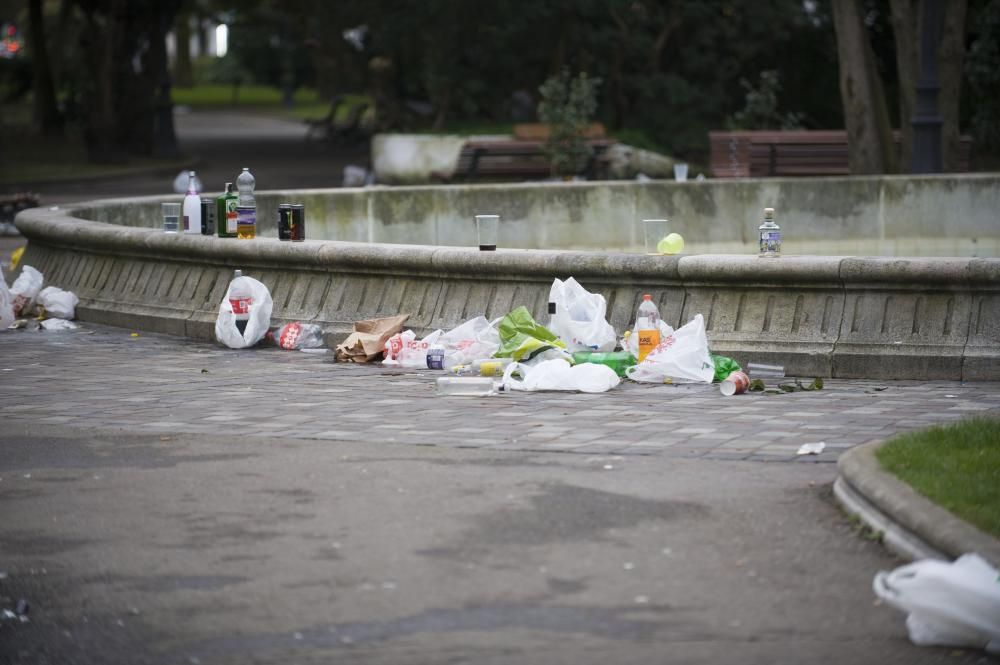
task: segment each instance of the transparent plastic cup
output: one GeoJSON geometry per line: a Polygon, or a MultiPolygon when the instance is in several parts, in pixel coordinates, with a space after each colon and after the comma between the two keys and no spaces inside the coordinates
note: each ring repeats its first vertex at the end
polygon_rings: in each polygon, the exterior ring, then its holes
{"type": "Polygon", "coordinates": [[[660,255],[661,253],[658,249],[658,245],[669,233],[669,219],[642,219],[645,253],[655,255],[660,255]]]}
{"type": "Polygon", "coordinates": [[[181,204],[177,203],[162,203],[163,228],[163,232],[169,234],[175,234],[179,232],[180,224],[180,214],[181,204]]]}
{"type": "Polygon", "coordinates": [[[475,215],[477,230],[478,242],[480,251],[495,251],[497,247],[498,233],[499,215],[475,215]]]}
{"type": "Polygon", "coordinates": [[[749,363],[746,369],[751,378],[781,378],[785,377],[785,371],[783,366],[749,363]]]}
{"type": "Polygon", "coordinates": [[[675,163],[673,166],[675,181],[679,182],[683,182],[687,181],[688,177],[688,164],[684,163],[675,163]]]}

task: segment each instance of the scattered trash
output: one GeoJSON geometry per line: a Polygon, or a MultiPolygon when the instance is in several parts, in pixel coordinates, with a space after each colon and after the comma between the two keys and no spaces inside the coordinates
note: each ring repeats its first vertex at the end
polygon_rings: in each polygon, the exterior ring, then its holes
{"type": "Polygon", "coordinates": [[[627,370],[626,376],[634,381],[654,383],[693,382],[711,383],[714,377],[715,367],[708,350],[708,342],[702,315],[698,313],[692,320],[663,339],[659,344],[643,361],[627,370]]]}
{"type": "Polygon", "coordinates": [[[910,640],[918,646],[941,645],[982,649],[992,654],[1000,654],[1000,572],[977,554],[965,554],[953,562],[922,560],[897,568],[891,572],[879,571],[873,581],[873,589],[878,597],[908,614],[906,624],[910,640]]]}
{"type": "Polygon", "coordinates": [[[753,378],[785,378],[785,371],[783,366],[761,364],[755,363],[749,363],[747,366],[747,373],[753,378]]]}
{"type": "Polygon", "coordinates": [[[483,316],[478,316],[463,323],[452,330],[445,333],[438,339],[438,343],[444,348],[443,369],[450,370],[459,365],[469,365],[478,359],[491,358],[497,353],[500,347],[500,337],[497,329],[500,319],[491,322],[483,316]]]}
{"type": "Polygon", "coordinates": [[[134,332],[130,334],[130,337],[135,338],[141,337],[139,336],[141,335],[137,332],[134,332]]]}
{"type": "Polygon", "coordinates": [[[13,296],[13,309],[15,317],[32,313],[38,295],[42,288],[44,278],[41,272],[30,266],[25,265],[21,273],[11,286],[10,291],[13,296]]]}
{"type": "Polygon", "coordinates": [[[309,324],[298,322],[292,322],[281,327],[275,332],[268,332],[267,336],[273,339],[280,348],[292,350],[320,349],[324,347],[323,330],[321,326],[314,324],[309,324]]]}
{"type": "Polygon", "coordinates": [[[823,452],[826,446],[825,442],[820,442],[816,443],[802,444],[795,454],[800,455],[817,455],[823,452]]]}
{"type": "Polygon", "coordinates": [[[401,331],[403,325],[408,318],[410,314],[402,314],[396,316],[384,318],[358,321],[354,323],[354,332],[343,341],[336,349],[336,357],[338,361],[363,362],[369,362],[375,359],[383,353],[386,341],[393,335],[401,331]]]}
{"type": "Polygon", "coordinates": [[[42,321],[40,325],[43,328],[48,331],[55,331],[74,330],[81,327],[77,324],[68,320],[60,318],[51,318],[42,321]]]}
{"type": "Polygon", "coordinates": [[[438,378],[436,382],[436,388],[438,396],[469,396],[480,397],[492,395],[498,393],[496,382],[488,377],[454,377],[444,376],[438,378]]]}
{"type": "Polygon", "coordinates": [[[709,354],[714,364],[715,371],[714,376],[714,381],[721,382],[730,376],[731,373],[742,370],[741,366],[732,358],[714,354],[709,354]]]}
{"type": "Polygon", "coordinates": [[[737,370],[729,374],[720,384],[720,393],[726,396],[730,396],[746,392],[749,386],[749,377],[743,371],[737,370]]]}
{"type": "Polygon", "coordinates": [[[5,329],[12,325],[16,319],[13,304],[14,297],[7,285],[3,273],[2,268],[0,268],[0,329],[5,329]]]}
{"type": "Polygon", "coordinates": [[[79,303],[79,299],[74,293],[57,288],[57,287],[50,286],[41,290],[38,296],[38,304],[44,307],[46,315],[56,318],[71,320],[75,318],[75,307],[79,303]]]}
{"type": "Polygon", "coordinates": [[[824,385],[822,378],[816,377],[807,385],[802,383],[801,379],[795,379],[793,384],[778,384],[778,389],[784,392],[811,391],[823,389],[824,385]]]}
{"type": "Polygon", "coordinates": [[[224,298],[220,305],[215,330],[217,340],[230,348],[237,349],[250,347],[258,343],[268,332],[273,303],[270,293],[266,286],[257,280],[242,275],[241,271],[237,270],[224,298]]]}
{"type": "Polygon", "coordinates": [[[637,364],[637,359],[630,351],[615,351],[606,353],[600,352],[579,352],[573,353],[573,359],[576,364],[589,363],[604,365],[612,369],[620,377],[624,377],[627,369],[637,364]]]}
{"type": "Polygon", "coordinates": [[[607,303],[603,295],[587,292],[573,277],[569,277],[565,282],[555,279],[550,290],[549,299],[549,330],[559,337],[569,352],[586,351],[609,352],[613,351],[617,341],[614,329],[606,320],[607,303]]]}
{"type": "Polygon", "coordinates": [[[889,386],[876,386],[878,387],[873,387],[866,390],[865,389],[865,393],[869,394],[873,394],[877,392],[881,392],[887,390],[889,386]]]}
{"type": "Polygon", "coordinates": [[[509,364],[503,376],[502,384],[506,389],[524,391],[552,390],[557,391],[578,391],[590,393],[605,392],[618,385],[621,380],[613,369],[603,365],[588,363],[572,366],[564,359],[558,358],[541,362],[533,366],[516,363],[509,364]],[[524,378],[520,381],[513,378],[515,372],[524,378]]]}
{"type": "Polygon", "coordinates": [[[14,250],[11,254],[10,266],[10,270],[12,271],[16,270],[22,258],[26,248],[23,246],[14,250]]]}
{"type": "Polygon", "coordinates": [[[206,374],[210,373],[208,369],[204,368],[202,368],[201,371],[202,374],[206,374]]]}
{"type": "Polygon", "coordinates": [[[415,369],[428,369],[428,353],[431,346],[437,343],[443,332],[439,329],[434,331],[421,340],[417,340],[414,332],[410,330],[391,336],[386,342],[384,348],[384,357],[382,364],[388,366],[396,366],[415,369]]]}
{"type": "Polygon", "coordinates": [[[567,360],[572,357],[565,351],[565,344],[551,331],[535,322],[526,307],[520,306],[501,319],[498,330],[501,344],[498,353],[505,357],[511,357],[520,363],[558,358],[567,360]]]}

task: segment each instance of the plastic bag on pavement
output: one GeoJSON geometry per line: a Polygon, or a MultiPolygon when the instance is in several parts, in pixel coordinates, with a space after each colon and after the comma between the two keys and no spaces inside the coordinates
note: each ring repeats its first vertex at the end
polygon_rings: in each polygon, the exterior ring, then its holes
{"type": "Polygon", "coordinates": [[[627,377],[638,382],[665,383],[697,382],[711,383],[715,374],[715,366],[709,353],[707,336],[702,315],[698,314],[689,322],[666,337],[661,338],[661,342],[641,363],[626,370],[627,377]]]}
{"type": "Polygon", "coordinates": [[[75,307],[79,303],[79,299],[74,293],[50,286],[42,289],[38,296],[38,304],[44,307],[46,314],[54,318],[71,320],[75,318],[75,307]]]}
{"type": "Polygon", "coordinates": [[[552,332],[535,322],[528,310],[524,306],[520,306],[501,319],[498,330],[501,344],[498,353],[501,357],[512,357],[515,361],[523,362],[547,351],[557,351],[556,355],[563,355],[567,360],[571,360],[571,356],[565,350],[565,344],[552,332]]]}
{"type": "Polygon", "coordinates": [[[42,321],[40,325],[44,330],[51,331],[58,331],[78,329],[80,326],[72,321],[60,318],[49,318],[42,321]]]}
{"type": "Polygon", "coordinates": [[[444,369],[450,369],[457,365],[467,365],[478,359],[492,358],[500,348],[500,339],[497,327],[499,320],[491,322],[483,316],[478,316],[463,323],[450,331],[443,333],[436,342],[443,346],[445,352],[443,364],[444,369]]]}
{"type": "Polygon", "coordinates": [[[320,325],[297,322],[293,322],[280,327],[273,335],[275,343],[281,348],[288,350],[316,349],[325,347],[323,337],[323,329],[320,325]]]}
{"type": "Polygon", "coordinates": [[[906,623],[910,640],[918,646],[941,645],[978,648],[1000,655],[1000,573],[977,554],[966,554],[951,563],[934,560],[921,560],[888,572],[880,571],[873,580],[874,591],[883,600],[908,614],[906,623]]]}
{"type": "Polygon", "coordinates": [[[390,337],[385,344],[383,365],[419,369],[427,369],[427,354],[431,345],[437,343],[443,332],[439,329],[434,331],[421,340],[417,340],[412,330],[408,330],[390,337]]]}
{"type": "Polygon", "coordinates": [[[257,280],[246,276],[236,278],[244,281],[243,285],[249,289],[251,300],[249,306],[249,315],[245,329],[242,335],[237,325],[237,320],[230,297],[235,279],[231,283],[220,306],[215,328],[217,340],[230,348],[237,349],[250,347],[258,343],[268,333],[273,305],[272,298],[266,286],[257,280]]]}
{"type": "Polygon", "coordinates": [[[354,322],[354,331],[340,344],[336,348],[336,357],[338,361],[363,363],[371,361],[383,353],[385,342],[393,335],[399,332],[410,314],[402,314],[391,317],[363,320],[354,322]]]}
{"type": "Polygon", "coordinates": [[[13,307],[13,296],[8,287],[1,268],[0,269],[0,330],[6,330],[8,326],[12,325],[16,318],[13,307]]]}
{"type": "Polygon", "coordinates": [[[604,296],[587,291],[571,276],[565,282],[555,279],[550,290],[549,299],[550,316],[549,329],[563,341],[569,352],[588,351],[609,352],[614,350],[617,341],[614,329],[606,319],[607,304],[604,296]]]}
{"type": "Polygon", "coordinates": [[[711,354],[710,356],[714,365],[714,381],[719,382],[724,381],[733,371],[741,371],[741,367],[734,359],[719,355],[711,354]]]}
{"type": "Polygon", "coordinates": [[[21,273],[11,286],[10,290],[13,295],[13,308],[15,317],[29,314],[33,311],[37,297],[42,288],[44,279],[42,273],[30,266],[25,265],[21,273]]]}
{"type": "Polygon", "coordinates": [[[585,363],[573,366],[564,359],[554,359],[545,361],[531,367],[520,363],[512,363],[507,366],[501,383],[506,390],[537,391],[547,390],[554,391],[578,391],[590,393],[606,392],[620,383],[620,377],[610,368],[603,365],[585,363]],[[520,374],[524,379],[518,380],[513,378],[514,374],[520,374]]]}

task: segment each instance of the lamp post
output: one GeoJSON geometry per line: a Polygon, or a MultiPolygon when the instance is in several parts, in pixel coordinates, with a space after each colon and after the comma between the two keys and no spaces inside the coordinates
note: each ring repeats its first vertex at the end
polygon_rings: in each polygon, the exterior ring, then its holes
{"type": "Polygon", "coordinates": [[[920,71],[916,89],[915,111],[911,121],[913,129],[913,142],[912,173],[940,173],[942,169],[941,129],[943,121],[938,111],[938,95],[940,88],[938,80],[937,54],[941,28],[941,9],[940,0],[923,0],[920,26],[920,71]]]}

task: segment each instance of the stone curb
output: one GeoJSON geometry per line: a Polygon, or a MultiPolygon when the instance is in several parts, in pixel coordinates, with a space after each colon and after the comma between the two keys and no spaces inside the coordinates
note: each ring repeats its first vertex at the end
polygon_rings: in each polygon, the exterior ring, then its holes
{"type": "Polygon", "coordinates": [[[907,559],[933,558],[950,560],[966,553],[975,552],[995,566],[1000,565],[1000,541],[959,518],[921,495],[894,476],[882,470],[874,453],[888,441],[883,441],[854,447],[838,459],[839,474],[834,486],[835,496],[848,513],[856,515],[871,528],[882,533],[884,544],[895,553],[907,559]]]}

